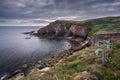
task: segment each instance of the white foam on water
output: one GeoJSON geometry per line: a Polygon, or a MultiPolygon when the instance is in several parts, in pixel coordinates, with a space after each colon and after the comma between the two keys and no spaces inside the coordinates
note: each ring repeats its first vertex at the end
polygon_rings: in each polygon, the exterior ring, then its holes
{"type": "Polygon", "coordinates": [[[8,73],[4,74],[1,78],[0,76],[0,80],[4,80],[8,75],[8,73]]]}

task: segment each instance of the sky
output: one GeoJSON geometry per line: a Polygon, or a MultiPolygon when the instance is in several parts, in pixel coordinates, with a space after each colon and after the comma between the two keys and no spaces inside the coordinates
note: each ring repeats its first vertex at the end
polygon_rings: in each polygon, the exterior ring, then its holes
{"type": "Polygon", "coordinates": [[[55,21],[56,20],[77,20],[79,21],[84,20],[97,18],[101,17],[112,16],[120,16],[120,0],[0,0],[0,26],[44,26],[51,22],[55,21]]]}

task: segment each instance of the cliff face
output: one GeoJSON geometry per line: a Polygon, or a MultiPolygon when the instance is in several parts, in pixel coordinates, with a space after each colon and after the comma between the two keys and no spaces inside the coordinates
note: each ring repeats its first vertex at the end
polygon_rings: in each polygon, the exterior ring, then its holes
{"type": "Polygon", "coordinates": [[[38,35],[41,36],[50,36],[54,37],[52,36],[57,37],[65,37],[80,38],[85,39],[87,36],[88,32],[86,28],[86,27],[81,26],[71,22],[63,21],[56,21],[49,24],[49,25],[45,27],[38,30],[38,35]]]}
{"type": "Polygon", "coordinates": [[[68,34],[74,38],[78,38],[76,37],[82,38],[86,38],[87,34],[87,32],[86,28],[78,25],[73,25],[75,24],[71,25],[70,30],[69,28],[69,33],[68,34]]]}

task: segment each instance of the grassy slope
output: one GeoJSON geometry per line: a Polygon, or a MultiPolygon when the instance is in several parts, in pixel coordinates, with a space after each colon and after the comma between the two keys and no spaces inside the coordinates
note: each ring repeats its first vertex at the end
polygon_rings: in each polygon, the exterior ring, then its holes
{"type": "MultiPolygon", "coordinates": [[[[112,54],[110,55],[111,57],[108,62],[104,63],[106,64],[106,67],[101,67],[101,56],[93,56],[89,55],[90,53],[95,51],[95,50],[100,47],[94,47],[87,48],[81,51],[76,52],[72,55],[65,59],[59,64],[55,67],[55,69],[50,71],[45,77],[45,80],[72,80],[77,76],[82,76],[80,72],[87,71],[93,75],[94,75],[98,78],[102,80],[116,80],[120,79],[120,74],[119,76],[120,72],[120,43],[114,43],[113,46],[114,44],[114,49],[112,54]]],[[[105,49],[104,48],[104,46],[101,46],[101,48],[105,49]]],[[[92,76],[90,80],[95,80],[94,79],[94,78],[92,79],[92,76]]],[[[78,80],[80,80],[83,78],[78,78],[78,80]]]]}
{"type": "MultiPolygon", "coordinates": [[[[92,76],[95,76],[101,80],[119,80],[120,78],[120,74],[119,76],[120,72],[120,43],[113,43],[113,51],[111,55],[110,54],[109,62],[108,60],[105,64],[105,67],[102,67],[101,64],[101,55],[97,56],[92,55],[88,55],[93,52],[97,49],[100,48],[105,50],[105,46],[103,45],[99,46],[101,47],[95,47],[97,46],[87,48],[80,51],[75,52],[74,54],[68,57],[63,59],[62,62],[59,63],[56,67],[45,73],[44,78],[44,80],[84,80],[84,77],[87,78],[87,77],[91,80],[97,80],[92,76]],[[82,73],[84,71],[86,71],[90,73],[90,77],[87,76],[83,76],[82,73]]],[[[35,80],[39,78],[41,74],[41,72],[39,71],[35,71],[37,72],[34,72],[28,75],[26,78],[22,79],[23,80],[35,80]]]]}
{"type": "Polygon", "coordinates": [[[85,26],[89,27],[90,32],[89,35],[90,36],[95,35],[93,34],[99,31],[110,31],[117,32],[115,31],[120,32],[120,16],[117,17],[108,17],[95,19],[83,21],[77,21],[77,23],[82,25],[85,26]]]}

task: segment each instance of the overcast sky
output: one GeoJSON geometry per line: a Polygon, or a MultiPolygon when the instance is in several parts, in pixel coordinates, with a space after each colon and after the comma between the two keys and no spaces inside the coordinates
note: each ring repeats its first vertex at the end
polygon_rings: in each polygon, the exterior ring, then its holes
{"type": "Polygon", "coordinates": [[[120,0],[0,0],[0,25],[19,25],[42,26],[47,24],[53,21],[58,20],[84,20],[94,18],[109,16],[120,16],[120,0]]]}

